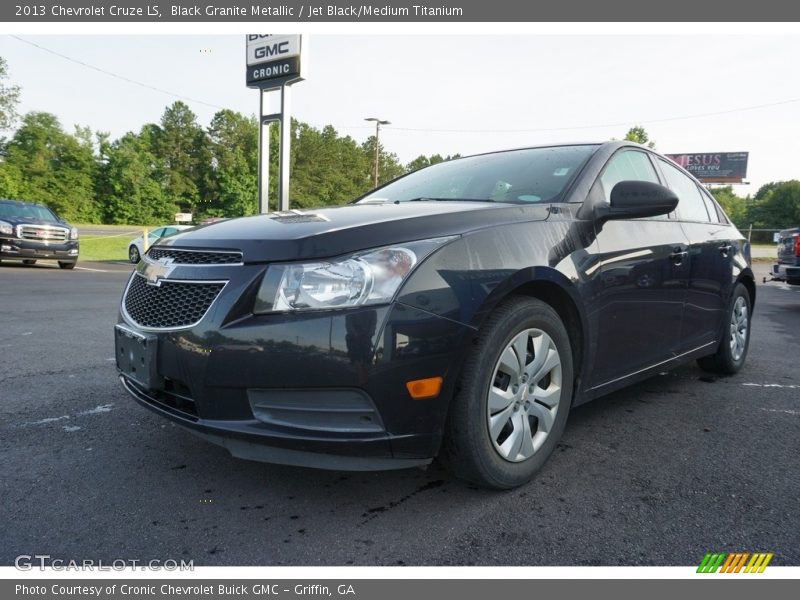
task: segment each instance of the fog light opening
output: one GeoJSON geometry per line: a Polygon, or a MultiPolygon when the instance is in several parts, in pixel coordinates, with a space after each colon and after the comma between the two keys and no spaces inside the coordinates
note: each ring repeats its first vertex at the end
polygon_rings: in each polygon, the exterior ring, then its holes
{"type": "Polygon", "coordinates": [[[411,381],[405,383],[409,394],[413,399],[418,400],[434,398],[438,396],[440,392],[443,380],[441,376],[411,381]]]}

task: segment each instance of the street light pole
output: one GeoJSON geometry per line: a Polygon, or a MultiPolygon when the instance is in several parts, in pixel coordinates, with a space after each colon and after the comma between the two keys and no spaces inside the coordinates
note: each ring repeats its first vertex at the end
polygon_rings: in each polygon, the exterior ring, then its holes
{"type": "Polygon", "coordinates": [[[385,125],[392,124],[387,120],[383,120],[373,117],[365,118],[365,121],[374,121],[376,124],[375,157],[374,180],[374,187],[378,187],[379,167],[379,134],[381,125],[385,125]]]}

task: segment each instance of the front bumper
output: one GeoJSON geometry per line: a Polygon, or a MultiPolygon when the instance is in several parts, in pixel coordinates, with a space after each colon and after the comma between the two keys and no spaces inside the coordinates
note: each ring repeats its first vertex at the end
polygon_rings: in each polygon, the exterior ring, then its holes
{"type": "Polygon", "coordinates": [[[77,261],[79,253],[79,240],[60,242],[54,242],[25,240],[14,238],[0,237],[0,258],[7,259],[59,260],[64,262],[77,261]]]}
{"type": "MultiPolygon", "coordinates": [[[[464,343],[471,330],[465,325],[398,303],[387,306],[314,313],[262,315],[246,314],[225,324],[236,311],[236,287],[234,282],[202,321],[190,329],[165,332],[141,332],[155,342],[155,364],[149,390],[131,378],[118,330],[117,363],[123,386],[140,404],[242,458],[282,464],[346,470],[383,470],[428,464],[437,453],[464,343]],[[407,392],[406,381],[441,376],[445,380],[438,398],[414,401],[407,392]]],[[[136,325],[119,318],[124,329],[137,332],[136,325]]]]}

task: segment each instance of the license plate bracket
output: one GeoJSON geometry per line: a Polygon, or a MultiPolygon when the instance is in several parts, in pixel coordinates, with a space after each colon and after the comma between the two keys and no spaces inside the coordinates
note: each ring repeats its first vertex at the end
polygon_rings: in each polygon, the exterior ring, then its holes
{"type": "Polygon", "coordinates": [[[121,325],[115,325],[115,353],[117,368],[121,374],[148,390],[162,390],[164,386],[164,379],[157,373],[157,351],[158,339],[156,335],[131,330],[121,325]]]}

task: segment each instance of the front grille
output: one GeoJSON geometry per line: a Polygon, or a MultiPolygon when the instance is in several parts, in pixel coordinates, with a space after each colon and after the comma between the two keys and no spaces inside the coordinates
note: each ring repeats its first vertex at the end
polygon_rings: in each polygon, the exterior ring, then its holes
{"type": "Polygon", "coordinates": [[[242,262],[242,252],[238,251],[204,251],[176,249],[167,247],[152,247],[146,255],[152,260],[157,261],[162,258],[171,258],[174,264],[199,265],[234,264],[238,264],[242,262]]]}
{"type": "Polygon", "coordinates": [[[28,240],[49,241],[57,241],[62,242],[67,240],[69,236],[69,230],[60,227],[29,225],[20,225],[18,228],[18,237],[28,240]]]}
{"type": "Polygon", "coordinates": [[[124,309],[131,321],[142,327],[157,329],[175,329],[193,326],[202,319],[225,285],[225,282],[186,282],[171,280],[161,280],[158,286],[148,284],[144,277],[137,273],[133,275],[123,301],[124,309]]]}

